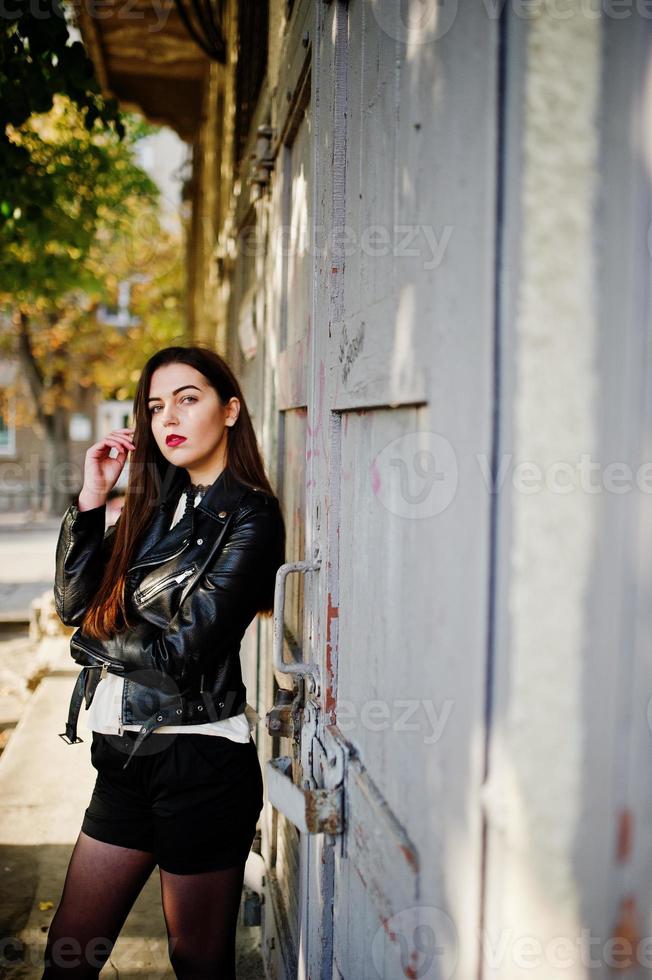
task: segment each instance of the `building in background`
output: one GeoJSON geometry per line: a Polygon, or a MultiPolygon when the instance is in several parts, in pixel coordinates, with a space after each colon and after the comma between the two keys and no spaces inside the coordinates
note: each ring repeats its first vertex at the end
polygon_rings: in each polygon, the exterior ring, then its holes
{"type": "MultiPolygon", "coordinates": [[[[17,359],[6,358],[0,366],[0,514],[21,516],[22,520],[39,519],[47,512],[49,477],[47,436],[34,408],[32,396],[17,359]]],[[[70,493],[71,499],[82,476],[86,450],[93,442],[95,406],[92,390],[78,387],[77,411],[70,415],[68,424],[69,460],[67,477],[70,481],[70,493]]]]}

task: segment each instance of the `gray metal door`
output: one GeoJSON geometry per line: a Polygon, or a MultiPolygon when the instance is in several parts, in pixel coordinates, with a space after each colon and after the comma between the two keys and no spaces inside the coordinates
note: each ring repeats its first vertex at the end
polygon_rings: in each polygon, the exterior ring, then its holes
{"type": "Polygon", "coordinates": [[[413,43],[393,0],[336,2],[312,5],[313,19],[303,27],[312,51],[311,113],[289,129],[283,177],[288,229],[305,227],[307,252],[300,249],[285,262],[282,294],[287,325],[279,359],[279,388],[283,394],[284,501],[294,543],[278,586],[276,676],[293,673],[293,705],[278,705],[278,722],[289,726],[295,740],[283,741],[268,768],[268,791],[285,834],[277,852],[285,858],[284,882],[297,886],[294,921],[298,977],[395,978],[410,969],[459,969],[459,977],[476,975],[481,902],[483,761],[491,501],[478,457],[490,459],[492,449],[497,31],[480,6],[460,6],[454,30],[413,43]]]}

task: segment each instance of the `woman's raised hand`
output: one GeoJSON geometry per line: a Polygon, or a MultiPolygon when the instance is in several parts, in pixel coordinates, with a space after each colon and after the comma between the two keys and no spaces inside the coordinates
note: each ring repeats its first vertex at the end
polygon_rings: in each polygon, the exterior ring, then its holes
{"type": "Polygon", "coordinates": [[[127,460],[127,453],[135,448],[132,438],[135,430],[131,428],[122,428],[113,430],[87,450],[85,458],[83,487],[78,499],[79,510],[89,510],[104,504],[110,491],[116,484],[127,460]],[[113,447],[118,449],[118,454],[114,459],[109,455],[113,447]]]}

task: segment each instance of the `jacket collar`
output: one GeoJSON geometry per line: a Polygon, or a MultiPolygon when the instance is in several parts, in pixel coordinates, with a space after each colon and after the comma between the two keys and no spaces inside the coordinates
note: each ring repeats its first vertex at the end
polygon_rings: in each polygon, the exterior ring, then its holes
{"type": "MultiPolygon", "coordinates": [[[[232,470],[227,465],[204,494],[197,505],[197,510],[215,517],[222,519],[226,517],[235,509],[242,498],[250,488],[236,477],[232,470]]],[[[170,464],[163,479],[159,499],[159,507],[167,512],[175,507],[182,493],[190,484],[190,478],[188,472],[183,468],[170,464]]]]}
{"type": "MultiPolygon", "coordinates": [[[[188,472],[183,468],[170,465],[164,476],[160,490],[157,510],[152,521],[139,544],[129,571],[132,571],[142,563],[150,564],[162,559],[172,552],[178,543],[177,539],[185,533],[181,521],[170,531],[171,513],[175,509],[181,495],[190,483],[188,472]]],[[[223,526],[240,501],[250,488],[238,478],[226,467],[205,493],[193,511],[195,517],[199,511],[223,526]]]]}

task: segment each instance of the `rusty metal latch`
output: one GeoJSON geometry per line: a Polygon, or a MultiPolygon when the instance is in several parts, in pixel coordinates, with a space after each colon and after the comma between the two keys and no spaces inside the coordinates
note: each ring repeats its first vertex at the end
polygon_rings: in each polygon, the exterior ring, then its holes
{"type": "Polygon", "coordinates": [[[280,688],[277,692],[275,702],[273,706],[265,715],[265,722],[268,733],[273,736],[290,737],[294,736],[294,732],[293,715],[292,717],[294,696],[291,691],[280,688]]]}
{"type": "Polygon", "coordinates": [[[273,806],[286,816],[300,831],[310,834],[325,833],[335,835],[343,833],[343,799],[341,786],[329,789],[301,788],[292,781],[292,759],[288,756],[280,756],[266,762],[268,797],[273,806]]]}

